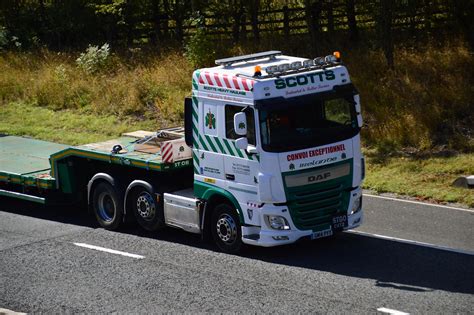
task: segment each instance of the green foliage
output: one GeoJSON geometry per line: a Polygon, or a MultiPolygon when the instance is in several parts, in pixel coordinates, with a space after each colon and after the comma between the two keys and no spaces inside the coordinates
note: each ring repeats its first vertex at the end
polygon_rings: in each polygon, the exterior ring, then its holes
{"type": "Polygon", "coordinates": [[[5,27],[1,26],[0,27],[0,50],[1,50],[7,47],[8,43],[9,43],[7,31],[5,27]]]}
{"type": "Polygon", "coordinates": [[[22,102],[54,110],[77,109],[102,115],[114,115],[124,118],[134,117],[140,120],[158,121],[160,125],[177,125],[182,118],[182,104],[184,97],[190,92],[192,68],[188,62],[179,53],[171,53],[164,57],[147,58],[144,64],[134,58],[134,65],[126,58],[114,57],[114,71],[89,72],[77,70],[77,65],[70,54],[58,54],[45,51],[36,54],[26,53],[8,53],[0,54],[0,106],[6,106],[11,102],[22,102]]]}
{"type": "Polygon", "coordinates": [[[98,46],[93,46],[89,45],[85,52],[80,54],[79,58],[76,59],[76,62],[79,68],[80,68],[88,73],[94,73],[100,70],[104,69],[108,62],[109,61],[110,49],[109,45],[106,43],[99,48],[98,46]]]}
{"type": "Polygon", "coordinates": [[[216,59],[215,57],[216,53],[214,44],[210,36],[202,29],[198,29],[195,34],[191,36],[185,45],[185,55],[188,60],[192,65],[196,67],[200,67],[212,65],[212,62],[216,59]]]}
{"type": "Polygon", "coordinates": [[[12,36],[11,41],[14,44],[12,45],[18,49],[21,49],[22,48],[22,44],[19,39],[18,37],[14,36],[12,36]]]}
{"type": "Polygon", "coordinates": [[[61,63],[58,65],[51,65],[39,70],[40,79],[36,80],[34,84],[29,89],[30,93],[30,97],[28,100],[39,106],[56,110],[80,108],[85,106],[88,99],[88,83],[84,80],[78,78],[81,74],[69,65],[61,63]]]}
{"type": "MultiPolygon", "coordinates": [[[[208,66],[212,65],[216,57],[216,44],[210,35],[206,32],[205,28],[198,26],[195,33],[187,40],[184,47],[185,49],[185,55],[189,62],[195,67],[200,68],[198,67],[208,66]]],[[[199,18],[195,23],[199,25],[199,18]]]]}
{"type": "Polygon", "coordinates": [[[126,0],[114,0],[110,3],[105,4],[103,3],[92,3],[88,5],[94,8],[96,13],[99,14],[123,15],[123,8],[126,3],[126,0]]]}
{"type": "Polygon", "coordinates": [[[381,52],[376,50],[369,53],[360,51],[350,51],[344,59],[347,64],[352,79],[360,92],[365,126],[362,132],[365,143],[383,150],[392,152],[404,147],[412,147],[416,150],[429,150],[443,145],[448,149],[470,152],[474,150],[474,133],[472,122],[474,118],[473,104],[474,94],[472,87],[474,80],[472,70],[474,66],[474,58],[463,44],[442,47],[427,46],[425,51],[416,51],[409,49],[396,49],[394,55],[397,65],[395,69],[389,69],[381,52]]]}
{"type": "Polygon", "coordinates": [[[54,70],[54,76],[57,82],[63,84],[67,82],[69,78],[67,72],[66,68],[63,64],[59,64],[54,70]]]}

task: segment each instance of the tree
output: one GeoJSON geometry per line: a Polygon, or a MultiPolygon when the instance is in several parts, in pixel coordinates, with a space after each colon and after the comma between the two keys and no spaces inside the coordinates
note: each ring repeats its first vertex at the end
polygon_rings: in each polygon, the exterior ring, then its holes
{"type": "Polygon", "coordinates": [[[325,4],[325,8],[327,20],[327,27],[329,35],[332,35],[334,32],[334,11],[333,13],[334,8],[334,4],[332,0],[327,0],[325,4]]]}
{"type": "Polygon", "coordinates": [[[389,68],[394,68],[394,59],[393,54],[394,48],[392,28],[393,12],[394,0],[380,0],[378,19],[379,39],[381,43],[382,49],[386,58],[389,68]]]}
{"type": "Polygon", "coordinates": [[[319,51],[319,45],[316,43],[319,39],[320,20],[322,5],[321,0],[314,1],[310,0],[305,0],[305,12],[306,22],[310,36],[311,47],[313,55],[318,55],[319,51]]]}
{"type": "Polygon", "coordinates": [[[254,38],[257,43],[260,41],[260,37],[258,16],[260,7],[260,0],[250,0],[249,3],[249,10],[251,19],[251,23],[253,35],[254,38]]]}
{"type": "Polygon", "coordinates": [[[345,5],[346,3],[346,13],[348,22],[349,32],[349,37],[352,43],[358,43],[359,39],[359,33],[356,20],[355,5],[354,0],[346,0],[345,5]]]}
{"type": "Polygon", "coordinates": [[[474,5],[473,1],[457,1],[453,0],[452,5],[455,19],[457,26],[469,44],[471,51],[474,51],[474,5]]]}

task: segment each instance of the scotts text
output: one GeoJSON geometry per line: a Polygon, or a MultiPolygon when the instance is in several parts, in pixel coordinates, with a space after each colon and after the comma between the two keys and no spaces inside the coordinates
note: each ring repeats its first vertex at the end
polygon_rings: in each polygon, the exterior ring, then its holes
{"type": "Polygon", "coordinates": [[[290,77],[283,79],[283,78],[275,80],[275,85],[276,89],[283,89],[287,87],[303,86],[309,84],[331,80],[335,80],[335,73],[331,70],[326,70],[328,71],[305,74],[298,75],[294,77],[290,77]]]}

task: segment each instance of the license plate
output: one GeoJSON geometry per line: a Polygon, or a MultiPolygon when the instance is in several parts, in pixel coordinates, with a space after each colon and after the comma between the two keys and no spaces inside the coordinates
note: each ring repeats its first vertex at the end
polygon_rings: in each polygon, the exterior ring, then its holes
{"type": "Polygon", "coordinates": [[[312,240],[320,238],[327,237],[333,235],[333,233],[332,228],[330,228],[325,230],[314,232],[313,232],[312,236],[311,234],[311,238],[312,240]]]}
{"type": "Polygon", "coordinates": [[[346,227],[348,226],[347,215],[337,215],[332,218],[332,230],[335,231],[341,231],[346,227]]]}

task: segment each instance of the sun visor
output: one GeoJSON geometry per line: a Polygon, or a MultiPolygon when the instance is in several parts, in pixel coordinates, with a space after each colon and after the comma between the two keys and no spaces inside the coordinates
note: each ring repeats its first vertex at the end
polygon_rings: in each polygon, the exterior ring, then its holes
{"type": "Polygon", "coordinates": [[[294,106],[300,103],[306,103],[311,102],[317,100],[321,100],[330,99],[338,96],[342,97],[346,96],[352,96],[358,94],[358,91],[352,83],[347,84],[334,86],[332,90],[323,92],[294,97],[289,98],[279,97],[257,100],[255,102],[255,108],[259,110],[266,110],[271,109],[275,110],[282,109],[286,108],[291,105],[294,106]]]}

